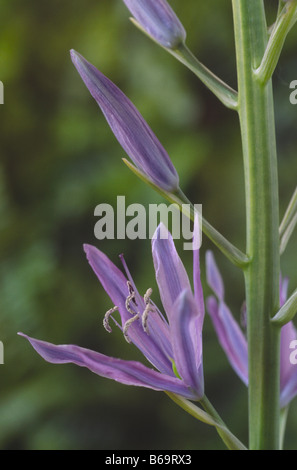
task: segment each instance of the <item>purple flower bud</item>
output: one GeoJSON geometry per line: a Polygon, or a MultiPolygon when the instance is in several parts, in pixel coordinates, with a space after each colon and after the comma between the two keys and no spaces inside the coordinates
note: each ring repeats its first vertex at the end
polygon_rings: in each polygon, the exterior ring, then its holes
{"type": "Polygon", "coordinates": [[[166,191],[173,192],[177,190],[179,186],[179,179],[176,171],[167,153],[152,131],[139,112],[132,103],[119,88],[79,54],[72,50],[71,57],[73,62],[89,91],[101,109],[115,136],[123,148],[138,168],[157,186],[166,191]]]}
{"type": "Polygon", "coordinates": [[[165,0],[123,0],[126,5],[139,24],[153,39],[166,48],[173,49],[177,48],[180,44],[185,42],[186,36],[186,31],[174,12],[165,0]]]}

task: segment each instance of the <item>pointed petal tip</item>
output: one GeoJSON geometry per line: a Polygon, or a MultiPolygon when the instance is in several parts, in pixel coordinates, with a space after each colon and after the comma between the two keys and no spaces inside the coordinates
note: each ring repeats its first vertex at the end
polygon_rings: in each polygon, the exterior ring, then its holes
{"type": "Polygon", "coordinates": [[[133,21],[143,30],[156,41],[163,46],[171,49],[176,47],[186,39],[186,31],[178,18],[166,0],[124,0],[124,2],[132,14],[136,21],[133,21]]]}
{"type": "Polygon", "coordinates": [[[100,74],[100,72],[89,62],[85,58],[85,57],[73,49],[71,49],[70,52],[70,57],[75,67],[92,95],[93,95],[92,91],[90,90],[89,86],[86,81],[87,80],[89,76],[96,75],[96,73],[100,74]]]}
{"type": "Polygon", "coordinates": [[[87,260],[90,261],[91,255],[92,246],[87,244],[83,244],[83,249],[85,253],[87,260]]]}
{"type": "Polygon", "coordinates": [[[212,251],[210,250],[206,250],[206,254],[205,255],[206,259],[206,263],[207,261],[208,263],[212,261],[214,261],[214,256],[212,251]]]}
{"type": "Polygon", "coordinates": [[[185,303],[186,302],[191,302],[193,298],[193,295],[190,289],[188,288],[186,288],[182,290],[182,291],[179,295],[176,300],[176,304],[178,304],[182,310],[185,303]]]}
{"type": "Polygon", "coordinates": [[[86,244],[87,243],[83,244],[83,249],[86,254],[88,254],[89,250],[90,251],[92,247],[92,245],[86,244]]]}
{"type": "Polygon", "coordinates": [[[216,263],[213,252],[211,250],[207,250],[206,255],[206,274],[207,282],[210,287],[216,295],[220,301],[224,299],[224,285],[223,280],[216,263]]]}
{"type": "Polygon", "coordinates": [[[100,256],[100,255],[105,257],[105,256],[99,249],[92,245],[88,244],[83,244],[83,249],[85,253],[88,260],[89,261],[90,261],[92,257],[96,256],[100,256]]]}
{"type": "Polygon", "coordinates": [[[83,249],[85,253],[86,257],[86,258],[92,269],[96,271],[96,266],[98,266],[98,262],[100,262],[104,259],[107,259],[106,255],[99,250],[95,246],[87,244],[83,244],[83,249]]]}
{"type": "Polygon", "coordinates": [[[158,225],[157,229],[162,230],[166,230],[168,233],[168,230],[164,223],[162,222],[161,221],[159,225],[158,225]]]}
{"type": "MultiPolygon", "coordinates": [[[[197,303],[195,298],[190,287],[191,286],[188,286],[181,291],[176,300],[174,306],[176,310],[180,310],[182,312],[186,309],[190,309],[193,315],[197,318],[200,316],[200,312],[198,308],[197,307],[197,303]]],[[[202,328],[202,322],[201,324],[201,330],[202,328]]]]}
{"type": "Polygon", "coordinates": [[[166,239],[170,238],[171,235],[169,231],[163,222],[159,222],[161,223],[158,225],[152,238],[152,242],[156,241],[154,240],[166,239]]]}
{"type": "Polygon", "coordinates": [[[116,269],[117,272],[119,270],[118,269],[107,256],[107,255],[95,246],[88,244],[83,244],[83,249],[90,264],[92,265],[93,261],[96,265],[97,262],[104,263],[105,266],[111,267],[116,269]]]}
{"type": "Polygon", "coordinates": [[[22,332],[17,332],[17,335],[22,337],[29,341],[34,348],[34,346],[33,342],[38,340],[33,340],[35,339],[26,334],[22,332]]]}
{"type": "Polygon", "coordinates": [[[70,52],[70,56],[73,63],[76,63],[79,59],[83,58],[82,57],[78,52],[73,49],[71,49],[70,52]]]}

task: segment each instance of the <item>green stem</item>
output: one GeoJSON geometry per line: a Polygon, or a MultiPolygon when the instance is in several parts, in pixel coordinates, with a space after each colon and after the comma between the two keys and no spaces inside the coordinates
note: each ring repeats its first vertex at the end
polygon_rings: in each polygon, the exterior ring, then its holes
{"type": "MultiPolygon", "coordinates": [[[[243,269],[247,266],[249,262],[249,258],[236,247],[219,232],[201,215],[202,227],[203,232],[220,250],[234,265],[243,269]]],[[[182,209],[183,204],[189,205],[191,208],[191,213],[190,217],[194,222],[195,210],[193,205],[181,190],[178,191],[176,201],[182,209]]]]}
{"type": "Polygon", "coordinates": [[[279,257],[278,212],[279,208],[278,197],[278,186],[273,97],[271,80],[264,88],[255,78],[254,71],[260,64],[268,41],[267,28],[263,0],[232,0],[235,30],[235,37],[238,77],[239,111],[243,148],[246,200],[247,234],[247,254],[251,260],[245,271],[249,360],[249,425],[250,449],[279,449],[279,351],[280,331],[269,321],[279,308],[279,257]]]}
{"type": "Polygon", "coordinates": [[[281,255],[285,249],[291,235],[297,223],[297,187],[291,199],[282,221],[280,225],[279,231],[280,239],[280,249],[281,255]]]}
{"type": "Polygon", "coordinates": [[[286,230],[281,237],[280,244],[280,253],[283,254],[294,230],[297,224],[297,213],[296,213],[288,226],[286,230]]]}
{"type": "Polygon", "coordinates": [[[278,312],[271,320],[275,326],[282,327],[293,319],[297,312],[297,290],[295,290],[288,300],[285,303],[278,312]]]}
{"type": "MultiPolygon", "coordinates": [[[[173,49],[162,46],[165,50],[171,54],[187,67],[211,90],[225,106],[231,109],[237,109],[237,92],[224,82],[200,62],[192,53],[184,43],[180,43],[176,49],[173,49]]],[[[151,39],[160,45],[141,25],[135,18],[130,18],[133,24],[151,39]]]]}
{"type": "Polygon", "coordinates": [[[296,20],[297,4],[296,0],[293,0],[285,5],[279,14],[273,29],[260,66],[255,71],[255,75],[261,84],[266,84],[269,79],[271,78],[279,59],[286,37],[296,20]]]}
{"type": "Polygon", "coordinates": [[[284,442],[286,428],[288,413],[289,409],[289,405],[287,405],[287,406],[281,409],[280,412],[280,448],[282,451],[284,442]]]}
{"type": "Polygon", "coordinates": [[[287,229],[291,222],[294,218],[297,212],[297,186],[288,205],[288,206],[279,228],[280,237],[282,237],[287,229]]]}
{"type": "Polygon", "coordinates": [[[188,400],[178,395],[174,394],[170,392],[166,392],[170,399],[192,416],[198,420],[215,427],[218,433],[225,444],[229,450],[247,450],[246,448],[238,438],[232,434],[223,421],[208,399],[204,396],[200,401],[200,404],[204,407],[205,411],[198,407],[188,400]]]}
{"type": "Polygon", "coordinates": [[[231,433],[215,409],[205,395],[200,401],[201,404],[207,413],[214,418],[214,419],[219,425],[215,427],[218,433],[228,449],[233,450],[247,450],[245,446],[231,433]]]}
{"type": "Polygon", "coordinates": [[[210,89],[225,106],[236,111],[238,102],[238,97],[237,92],[219,78],[199,61],[192,53],[185,44],[181,44],[178,49],[168,51],[188,68],[210,89]]]}

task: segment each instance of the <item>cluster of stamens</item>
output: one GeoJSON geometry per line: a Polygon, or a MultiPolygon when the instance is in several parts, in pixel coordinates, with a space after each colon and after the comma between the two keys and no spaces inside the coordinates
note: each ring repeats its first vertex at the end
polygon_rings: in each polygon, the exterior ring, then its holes
{"type": "MultiPolygon", "coordinates": [[[[140,319],[140,314],[138,310],[138,305],[136,299],[136,295],[132,285],[130,281],[127,281],[128,291],[129,293],[126,299],[125,304],[126,310],[133,316],[128,320],[126,321],[123,327],[123,333],[124,337],[128,343],[132,343],[128,335],[128,331],[130,327],[135,321],[140,319]]],[[[143,329],[149,335],[148,326],[148,317],[149,313],[153,311],[153,306],[151,302],[150,297],[153,289],[149,288],[144,295],[144,300],[145,308],[141,316],[141,320],[143,329]]],[[[118,306],[114,306],[106,312],[103,322],[103,326],[109,333],[112,332],[109,322],[110,317],[114,312],[118,310],[118,306]]]]}

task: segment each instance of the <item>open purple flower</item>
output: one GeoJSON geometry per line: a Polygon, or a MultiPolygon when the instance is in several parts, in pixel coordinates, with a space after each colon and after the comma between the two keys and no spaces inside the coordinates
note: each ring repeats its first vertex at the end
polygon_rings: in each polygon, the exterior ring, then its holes
{"type": "MultiPolygon", "coordinates": [[[[73,345],[56,345],[25,336],[37,352],[49,363],[73,363],[86,368],[101,376],[113,379],[124,384],[140,386],[162,391],[166,391],[178,394],[192,400],[200,400],[204,394],[204,387],[202,357],[202,330],[204,315],[204,307],[203,298],[196,297],[202,293],[201,281],[196,274],[194,278],[195,294],[192,293],[190,283],[184,267],[177,253],[171,236],[163,226],[159,226],[152,243],[152,250],[157,282],[167,320],[151,299],[152,290],[148,289],[144,296],[140,296],[123,258],[122,262],[126,272],[126,276],[99,250],[89,245],[84,246],[88,261],[114,305],[105,315],[103,323],[107,331],[111,332],[110,320],[121,329],[126,340],[134,344],[155,368],[155,370],[138,362],[124,360],[111,357],[73,345]],[[113,315],[118,310],[120,317],[120,325],[113,315]],[[167,237],[162,239],[165,230],[167,237]]],[[[193,259],[199,263],[197,252],[193,259]]]]}
{"type": "Polygon", "coordinates": [[[71,57],[74,64],[85,84],[102,111],[115,136],[125,151],[140,170],[157,186],[166,191],[173,192],[177,190],[179,186],[179,179],[176,171],[166,151],[136,108],[120,89],[91,64],[78,53],[72,50],[71,57]]]}
{"type": "MultiPolygon", "coordinates": [[[[248,385],[248,348],[246,338],[224,301],[224,284],[213,256],[212,252],[208,251],[206,255],[207,281],[217,297],[211,296],[207,299],[207,309],[210,315],[220,343],[225,352],[230,363],[237,374],[246,385],[248,385]]],[[[280,404],[281,408],[285,407],[297,394],[297,371],[296,366],[290,363],[290,343],[297,338],[297,332],[292,322],[290,322],[281,328],[280,375],[280,404]]],[[[287,296],[288,280],[286,279],[280,281],[280,303],[281,307],[285,303],[287,296]]]]}
{"type": "Polygon", "coordinates": [[[127,7],[139,24],[153,39],[166,48],[173,49],[177,47],[186,40],[186,31],[174,12],[165,0],[123,0],[127,7]]]}

